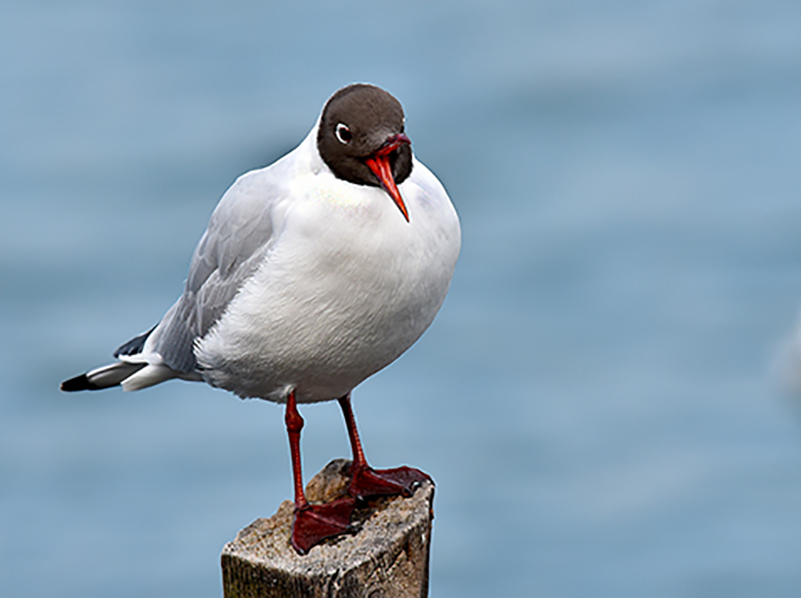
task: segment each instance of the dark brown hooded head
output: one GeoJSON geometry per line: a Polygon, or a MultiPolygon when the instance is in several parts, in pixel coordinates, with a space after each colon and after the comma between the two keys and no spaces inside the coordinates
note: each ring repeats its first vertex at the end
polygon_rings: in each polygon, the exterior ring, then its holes
{"type": "Polygon", "coordinates": [[[401,105],[392,95],[377,87],[366,84],[354,84],[338,90],[328,101],[324,107],[318,131],[317,142],[319,154],[337,178],[357,184],[384,188],[408,222],[409,216],[397,186],[410,176],[412,168],[412,153],[409,139],[404,132],[404,114],[401,105]]]}

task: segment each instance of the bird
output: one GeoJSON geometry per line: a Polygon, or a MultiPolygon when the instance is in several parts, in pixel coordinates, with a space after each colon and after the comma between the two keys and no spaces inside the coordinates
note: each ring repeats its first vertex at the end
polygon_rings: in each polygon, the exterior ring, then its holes
{"type": "Polygon", "coordinates": [[[312,130],[296,148],[269,166],[240,175],[219,201],[192,257],[183,293],[155,326],[120,346],[113,354],[117,361],[64,381],[60,389],[69,392],[121,386],[124,391],[140,390],[171,379],[203,382],[245,398],[256,398],[283,404],[292,465],[295,507],[290,543],[301,556],[328,537],[355,532],[350,520],[356,506],[372,496],[409,495],[430,475],[408,466],[379,470],[368,466],[350,401],[353,389],[408,350],[431,324],[448,292],[461,247],[459,217],[441,181],[413,155],[402,104],[386,90],[368,83],[354,83],[337,90],[325,103],[312,130]],[[327,504],[309,504],[304,494],[299,439],[304,422],[296,405],[337,400],[343,413],[353,455],[347,495],[327,504]]]}

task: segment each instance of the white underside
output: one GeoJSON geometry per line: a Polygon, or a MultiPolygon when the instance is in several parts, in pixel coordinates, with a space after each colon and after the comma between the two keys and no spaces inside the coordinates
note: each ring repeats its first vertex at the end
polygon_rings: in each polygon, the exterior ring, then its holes
{"type": "Polygon", "coordinates": [[[283,402],[293,388],[300,403],[340,398],[369,376],[389,364],[413,344],[430,325],[447,292],[460,248],[460,233],[457,215],[439,181],[420,163],[415,161],[412,175],[398,187],[409,210],[410,222],[406,221],[387,193],[379,188],[355,185],[335,178],[317,154],[313,131],[300,147],[273,166],[241,176],[250,187],[275,188],[274,177],[282,177],[280,186],[288,191],[280,197],[266,197],[262,209],[272,210],[273,230],[269,250],[255,274],[248,279],[207,334],[196,342],[195,351],[200,373],[181,374],[165,366],[154,346],[158,328],[136,359],[150,364],[123,381],[124,390],[136,390],[176,377],[195,379],[200,376],[210,384],[244,396],[283,402]]]}

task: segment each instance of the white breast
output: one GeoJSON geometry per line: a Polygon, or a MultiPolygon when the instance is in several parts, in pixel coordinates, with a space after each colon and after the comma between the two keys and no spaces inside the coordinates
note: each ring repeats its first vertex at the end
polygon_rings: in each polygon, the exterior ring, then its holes
{"type": "Polygon", "coordinates": [[[229,305],[223,317],[197,345],[196,355],[206,381],[244,396],[284,401],[290,389],[296,389],[298,401],[307,402],[334,399],[349,393],[358,383],[387,365],[411,346],[430,325],[447,292],[460,247],[459,221],[442,185],[421,163],[415,162],[412,175],[399,188],[409,209],[409,223],[382,189],[355,185],[338,180],[325,168],[306,169],[291,182],[291,196],[275,205],[276,235],[271,249],[255,275],[250,278],[229,305]]]}

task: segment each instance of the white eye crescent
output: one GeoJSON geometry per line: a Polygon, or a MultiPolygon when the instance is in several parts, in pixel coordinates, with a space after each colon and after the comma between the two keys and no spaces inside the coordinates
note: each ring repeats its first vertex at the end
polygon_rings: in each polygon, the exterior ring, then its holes
{"type": "Polygon", "coordinates": [[[346,144],[350,142],[352,138],[352,134],[349,128],[343,123],[339,123],[336,127],[335,132],[336,137],[341,143],[346,144]]]}

